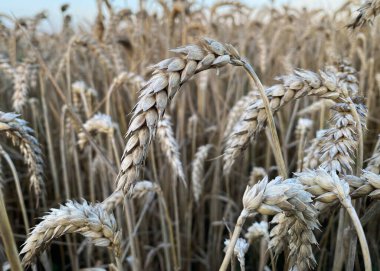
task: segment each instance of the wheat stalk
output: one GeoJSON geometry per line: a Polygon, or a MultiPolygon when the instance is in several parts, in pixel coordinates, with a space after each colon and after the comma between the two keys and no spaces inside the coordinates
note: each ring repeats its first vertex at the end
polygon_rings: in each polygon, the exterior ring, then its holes
{"type": "Polygon", "coordinates": [[[86,237],[91,239],[96,246],[111,247],[117,258],[120,253],[121,233],[122,232],[118,231],[116,221],[113,215],[105,211],[101,204],[88,204],[85,200],[81,203],[69,201],[58,209],[51,209],[49,213],[42,218],[43,219],[33,230],[25,242],[24,246],[20,253],[24,255],[21,263],[26,267],[31,265],[35,257],[44,251],[54,239],[58,238],[68,233],[79,233],[86,237]]]}
{"type": "Polygon", "coordinates": [[[302,171],[302,165],[304,152],[304,148],[306,141],[307,134],[311,129],[313,125],[313,121],[310,119],[304,118],[300,118],[297,123],[296,130],[295,132],[298,143],[297,167],[297,171],[302,171]]]}

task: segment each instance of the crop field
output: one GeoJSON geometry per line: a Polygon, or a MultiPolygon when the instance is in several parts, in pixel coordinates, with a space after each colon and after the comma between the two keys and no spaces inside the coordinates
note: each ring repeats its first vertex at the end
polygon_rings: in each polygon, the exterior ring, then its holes
{"type": "Polygon", "coordinates": [[[375,18],[380,11],[380,0],[346,1],[336,9],[321,9],[272,3],[251,7],[244,1],[214,1],[211,5],[189,0],[155,1],[154,9],[141,0],[136,10],[118,7],[110,0],[94,0],[96,7],[92,20],[80,23],[74,20],[74,11],[68,3],[61,6],[60,27],[48,32],[43,25],[51,19],[46,11],[27,17],[18,17],[0,11],[0,270],[73,270],[94,271],[103,270],[162,271],[197,270],[295,271],[316,270],[380,271],[380,19],[375,18]]]}

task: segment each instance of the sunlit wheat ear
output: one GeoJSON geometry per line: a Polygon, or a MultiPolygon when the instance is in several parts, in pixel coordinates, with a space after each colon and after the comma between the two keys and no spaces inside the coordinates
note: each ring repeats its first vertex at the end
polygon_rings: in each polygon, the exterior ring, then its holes
{"type": "Polygon", "coordinates": [[[43,220],[35,227],[30,235],[25,242],[20,254],[24,254],[22,262],[25,267],[30,266],[35,257],[42,253],[50,244],[55,239],[69,233],[79,233],[86,237],[91,239],[96,246],[111,247],[117,257],[120,253],[121,233],[118,229],[114,216],[104,210],[101,204],[89,204],[85,201],[81,203],[69,201],[58,209],[51,209],[49,213],[42,218],[43,220]]]}
{"type": "Polygon", "coordinates": [[[378,0],[366,0],[364,4],[362,4],[360,8],[358,10],[359,13],[355,19],[346,27],[350,28],[355,29],[355,28],[364,26],[364,25],[372,23],[374,19],[380,12],[380,1],[378,0]]]}
{"type": "Polygon", "coordinates": [[[30,183],[34,190],[37,200],[40,196],[42,192],[44,186],[43,175],[43,165],[42,152],[39,144],[37,140],[33,135],[34,131],[27,126],[27,122],[19,118],[18,119],[19,115],[12,113],[5,113],[0,111],[0,133],[5,133],[6,136],[12,140],[13,145],[18,146],[28,166],[28,170],[30,175],[30,183]]]}
{"type": "Polygon", "coordinates": [[[198,203],[203,191],[204,184],[205,180],[204,171],[204,167],[205,161],[209,153],[213,146],[212,144],[208,144],[203,146],[199,147],[194,157],[194,159],[192,163],[192,172],[191,176],[192,188],[195,202],[198,203]]]}
{"type": "Polygon", "coordinates": [[[268,230],[269,226],[267,222],[265,221],[262,221],[258,222],[254,222],[247,230],[247,234],[246,232],[245,237],[248,241],[249,239],[249,243],[252,243],[257,240],[262,238],[269,239],[269,234],[268,230]]]}
{"type": "MultiPolygon", "coordinates": [[[[98,113],[88,120],[83,125],[87,132],[96,134],[101,133],[107,134],[108,136],[112,136],[114,132],[114,128],[115,126],[113,122],[112,121],[110,116],[104,114],[98,113]]],[[[88,142],[88,139],[86,135],[82,130],[78,135],[78,144],[81,149],[83,149],[88,142]]]]}
{"type": "Polygon", "coordinates": [[[171,119],[169,116],[166,116],[158,122],[157,135],[161,150],[164,152],[167,159],[176,178],[178,177],[184,184],[186,184],[184,171],[182,163],[180,159],[179,147],[177,142],[174,136],[171,119]]]}
{"type": "MultiPolygon", "coordinates": [[[[278,77],[281,83],[266,89],[266,93],[270,102],[271,111],[277,112],[281,107],[290,102],[307,95],[312,95],[337,101],[346,101],[348,96],[348,89],[341,88],[339,78],[332,72],[328,71],[320,71],[318,74],[307,70],[295,70],[292,74],[278,77]]],[[[258,99],[247,108],[239,120],[235,125],[232,132],[228,137],[225,144],[223,162],[224,160],[224,173],[228,175],[237,157],[248,147],[250,140],[254,139],[259,131],[266,125],[267,117],[262,99],[258,99]]]]}
{"type": "Polygon", "coordinates": [[[116,182],[117,186],[117,190],[121,190],[126,194],[133,184],[138,178],[140,170],[144,163],[148,148],[156,133],[158,121],[163,115],[169,102],[184,83],[186,83],[194,74],[207,69],[220,67],[230,64],[239,66],[244,65],[235,48],[228,44],[223,44],[208,38],[203,38],[199,43],[181,47],[171,50],[180,55],[162,61],[151,67],[154,69],[153,76],[140,91],[140,98],[133,111],[132,119],[127,134],[128,139],[121,162],[121,168],[116,182]]]}
{"type": "MultiPolygon", "coordinates": [[[[244,238],[238,238],[234,248],[234,255],[238,260],[239,261],[241,270],[245,270],[245,255],[247,252],[249,248],[249,244],[247,242],[244,238]]],[[[228,240],[227,238],[224,243],[225,246],[224,251],[226,252],[227,249],[230,242],[229,238],[228,240]]]]}
{"type": "MultiPolygon", "coordinates": [[[[238,236],[246,217],[257,212],[266,215],[271,215],[282,214],[283,224],[275,226],[269,235],[275,240],[271,241],[270,246],[276,253],[280,253],[283,249],[286,243],[290,249],[289,260],[292,268],[296,267],[300,270],[312,269],[316,264],[312,250],[312,246],[317,243],[313,233],[314,229],[318,228],[317,212],[312,203],[312,195],[304,190],[303,185],[296,179],[291,179],[283,180],[279,177],[269,183],[267,176],[264,179],[252,187],[248,186],[243,196],[243,205],[244,209],[238,219],[237,227],[235,226],[233,237],[238,236]],[[286,232],[291,231],[293,235],[289,235],[282,231],[285,226],[286,224],[286,232]]],[[[224,268],[228,262],[227,257],[232,256],[227,253],[222,265],[224,268]]],[[[279,216],[275,216],[274,223],[279,223],[279,216]]]]}
{"type": "Polygon", "coordinates": [[[258,92],[254,90],[255,91],[250,91],[249,93],[238,100],[230,110],[227,117],[227,123],[224,132],[224,137],[227,138],[227,137],[231,132],[235,124],[240,118],[246,108],[255,101],[260,98],[259,94],[258,92]]]}
{"type": "MultiPolygon", "coordinates": [[[[317,132],[317,136],[311,141],[311,145],[306,149],[303,161],[303,169],[315,169],[320,166],[329,171],[335,171],[347,174],[352,173],[352,165],[354,161],[355,152],[358,147],[358,129],[350,108],[347,103],[338,103],[331,107],[333,116],[330,120],[330,128],[325,130],[321,130],[317,132]]],[[[360,102],[355,105],[357,111],[361,118],[361,127],[363,128],[365,124],[366,112],[366,108],[360,102]]]]}

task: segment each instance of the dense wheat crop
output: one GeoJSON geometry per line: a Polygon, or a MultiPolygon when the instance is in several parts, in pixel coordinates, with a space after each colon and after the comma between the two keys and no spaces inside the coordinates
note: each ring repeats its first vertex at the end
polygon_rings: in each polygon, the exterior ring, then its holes
{"type": "Polygon", "coordinates": [[[380,270],[380,20],[375,20],[380,8],[379,0],[348,1],[336,10],[310,9],[269,4],[254,8],[235,1],[218,1],[207,7],[193,1],[156,1],[156,10],[146,9],[142,0],[138,11],[116,8],[109,0],[96,0],[97,11],[91,24],[73,24],[70,5],[61,6],[62,28],[52,33],[40,27],[49,16],[42,12],[31,17],[19,18],[0,12],[0,262],[2,270],[266,270],[380,270]]]}

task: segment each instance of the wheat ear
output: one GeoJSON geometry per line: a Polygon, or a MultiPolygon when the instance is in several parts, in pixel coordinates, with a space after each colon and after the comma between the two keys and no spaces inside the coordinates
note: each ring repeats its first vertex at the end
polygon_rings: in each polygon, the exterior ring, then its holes
{"type": "MultiPolygon", "coordinates": [[[[295,70],[293,74],[277,77],[282,83],[272,86],[266,90],[266,96],[268,97],[270,106],[272,112],[276,112],[283,106],[289,102],[307,95],[314,95],[322,98],[326,98],[339,101],[346,101],[348,96],[348,90],[341,87],[338,78],[333,72],[327,70],[318,72],[320,74],[305,70],[295,70]]],[[[234,127],[233,131],[227,138],[224,151],[224,165],[223,169],[225,174],[229,173],[236,159],[248,145],[251,139],[254,139],[257,133],[264,127],[268,117],[264,105],[263,100],[259,99],[251,104],[246,110],[234,127]]]]}
{"type": "Polygon", "coordinates": [[[54,238],[58,238],[67,233],[79,233],[86,237],[91,239],[96,246],[111,247],[117,258],[120,254],[121,232],[118,231],[116,221],[113,215],[105,211],[101,204],[89,204],[85,201],[81,204],[77,202],[69,201],[58,209],[53,209],[41,219],[43,219],[33,230],[25,242],[24,246],[20,253],[24,255],[22,262],[23,266],[27,267],[32,264],[33,259],[47,248],[54,238]]]}
{"type": "MultiPolygon", "coordinates": [[[[248,186],[243,196],[243,209],[238,219],[228,248],[222,264],[219,270],[226,270],[233,252],[233,249],[242,229],[244,222],[249,215],[253,215],[257,212],[266,215],[274,215],[284,213],[283,219],[288,226],[288,230],[294,234],[288,238],[290,253],[289,257],[291,267],[298,267],[299,270],[304,270],[315,266],[315,261],[312,250],[312,245],[317,243],[313,233],[314,229],[318,228],[317,211],[311,204],[312,200],[310,192],[304,191],[303,186],[295,179],[287,179],[284,182],[280,176],[270,182],[266,176],[264,179],[252,187],[248,186]]],[[[286,234],[278,239],[278,229],[282,227],[280,226],[271,231],[270,235],[275,238],[270,247],[276,246],[276,253],[282,251],[283,247],[277,248],[277,243],[285,244],[283,241],[286,234]]],[[[276,223],[278,216],[274,220],[276,223]]]]}
{"type": "Polygon", "coordinates": [[[228,136],[231,132],[235,124],[240,118],[246,108],[253,102],[258,99],[259,99],[259,94],[254,90],[255,91],[250,91],[249,93],[238,100],[233,106],[230,110],[227,117],[227,123],[225,127],[224,134],[224,138],[227,138],[228,136]]]}
{"type": "Polygon", "coordinates": [[[158,122],[157,133],[158,139],[162,152],[164,152],[167,159],[170,165],[175,176],[179,178],[184,184],[186,184],[184,171],[182,163],[180,159],[179,147],[174,135],[172,124],[170,116],[166,116],[158,122]]]}
{"type": "MultiPolygon", "coordinates": [[[[95,134],[102,133],[109,135],[107,136],[112,136],[114,132],[114,124],[112,121],[110,116],[103,114],[100,113],[96,114],[91,118],[86,121],[83,125],[87,132],[92,133],[97,133],[95,134]]],[[[87,143],[88,141],[88,138],[86,134],[82,131],[78,134],[78,145],[82,150],[87,143]]]]}
{"type": "Polygon", "coordinates": [[[195,157],[192,163],[192,172],[191,177],[193,193],[194,199],[196,203],[198,203],[203,190],[204,184],[204,164],[207,157],[209,153],[213,146],[212,144],[208,144],[198,148],[198,149],[194,156],[195,157]]]}
{"type": "Polygon", "coordinates": [[[372,22],[377,15],[379,14],[380,10],[380,1],[378,0],[365,0],[367,1],[363,4],[361,6],[358,10],[359,14],[357,16],[347,27],[353,29],[358,28],[356,27],[361,27],[372,22]]]}
{"type": "Polygon", "coordinates": [[[27,164],[30,175],[30,183],[34,190],[35,194],[38,199],[42,191],[44,185],[43,176],[43,165],[42,152],[40,148],[39,144],[37,140],[33,135],[33,130],[27,126],[27,122],[17,117],[20,115],[12,113],[5,113],[0,111],[0,132],[5,132],[6,136],[10,138],[13,144],[19,147],[22,154],[27,164]]]}
{"type": "Polygon", "coordinates": [[[134,109],[132,119],[127,134],[128,139],[122,159],[120,171],[117,180],[117,190],[121,190],[126,194],[131,186],[137,179],[141,168],[145,160],[149,144],[154,137],[156,132],[158,121],[163,115],[168,103],[184,83],[188,81],[194,74],[207,69],[220,67],[230,64],[240,66],[244,65],[238,53],[234,47],[228,44],[223,44],[208,38],[204,38],[199,43],[185,46],[171,50],[183,56],[166,59],[151,67],[155,69],[152,77],[141,90],[140,98],[134,109]]]}

